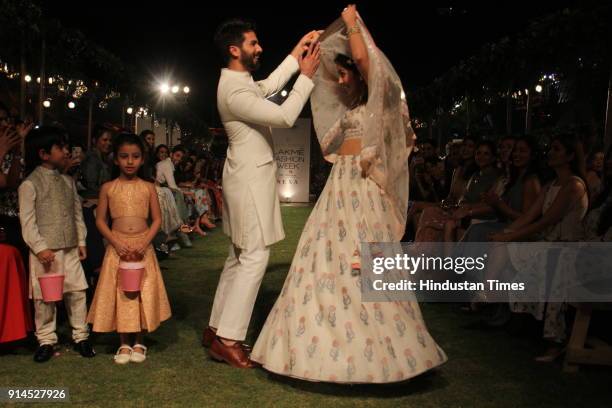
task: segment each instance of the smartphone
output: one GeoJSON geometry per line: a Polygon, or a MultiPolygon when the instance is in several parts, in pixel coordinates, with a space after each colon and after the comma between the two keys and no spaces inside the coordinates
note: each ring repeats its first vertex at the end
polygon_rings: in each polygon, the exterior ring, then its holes
{"type": "Polygon", "coordinates": [[[74,146],[72,147],[71,156],[73,158],[80,158],[82,153],[82,148],[79,146],[74,146]]]}

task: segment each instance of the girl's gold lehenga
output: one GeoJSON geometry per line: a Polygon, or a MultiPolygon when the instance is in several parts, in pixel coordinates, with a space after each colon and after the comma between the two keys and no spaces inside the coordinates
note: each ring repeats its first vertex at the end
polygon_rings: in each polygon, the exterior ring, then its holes
{"type": "MultiPolygon", "coordinates": [[[[153,247],[149,245],[144,256],[145,271],[143,277],[140,294],[133,295],[127,294],[120,289],[118,281],[119,256],[112,245],[108,245],[101,270],[94,298],[88,316],[88,322],[93,324],[93,332],[105,332],[134,333],[144,331],[152,332],[164,321],[170,318],[171,312],[163,280],[153,247]]],[[[113,220],[124,217],[138,217],[147,220],[149,215],[150,200],[150,191],[146,183],[140,179],[133,182],[127,182],[116,179],[108,191],[109,212],[113,220]]],[[[136,234],[126,234],[113,229],[113,233],[131,247],[137,246],[145,237],[148,231],[141,232],[136,234]]]]}

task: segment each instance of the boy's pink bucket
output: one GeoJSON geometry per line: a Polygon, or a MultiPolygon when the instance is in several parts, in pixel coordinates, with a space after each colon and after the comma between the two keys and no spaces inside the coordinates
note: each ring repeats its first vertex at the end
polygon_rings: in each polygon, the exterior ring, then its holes
{"type": "Polygon", "coordinates": [[[64,274],[46,274],[38,277],[39,282],[44,302],[50,302],[61,301],[63,297],[63,290],[64,274]]]}
{"type": "Polygon", "coordinates": [[[119,267],[120,283],[120,287],[123,291],[128,292],[139,292],[141,289],[141,285],[142,279],[144,272],[144,262],[120,262],[119,267]]]}

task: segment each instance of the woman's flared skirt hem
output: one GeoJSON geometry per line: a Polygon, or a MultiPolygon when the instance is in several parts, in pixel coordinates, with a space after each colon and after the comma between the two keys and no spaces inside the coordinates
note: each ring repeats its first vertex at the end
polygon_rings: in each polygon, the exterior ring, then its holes
{"type": "Polygon", "coordinates": [[[444,364],[447,360],[444,361],[425,369],[417,370],[401,376],[397,376],[387,379],[389,380],[379,379],[373,379],[369,380],[366,378],[353,380],[333,378],[333,379],[328,376],[328,378],[319,378],[302,376],[289,372],[282,367],[266,363],[263,358],[251,358],[251,360],[259,364],[267,371],[274,374],[295,379],[317,383],[330,383],[351,385],[368,384],[387,384],[400,383],[414,378],[431,371],[436,372],[438,367],[444,364]]]}

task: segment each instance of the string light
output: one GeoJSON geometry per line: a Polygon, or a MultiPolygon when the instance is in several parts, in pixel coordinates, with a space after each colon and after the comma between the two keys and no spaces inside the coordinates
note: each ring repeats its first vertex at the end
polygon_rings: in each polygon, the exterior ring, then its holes
{"type": "Polygon", "coordinates": [[[76,88],[73,94],[73,98],[77,99],[83,96],[88,90],[87,85],[86,87],[84,83],[81,79],[76,82],[76,88]]]}
{"type": "MultiPolygon", "coordinates": [[[[51,75],[44,79],[40,77],[36,77],[36,83],[40,84],[43,82],[49,85],[55,85],[60,93],[72,91],[72,98],[76,99],[80,98],[89,91],[83,80],[66,80],[60,75],[51,75]],[[73,84],[77,85],[73,89],[69,89],[73,84]]],[[[34,77],[28,73],[23,75],[19,72],[11,70],[7,63],[5,63],[0,60],[0,73],[5,73],[8,79],[15,79],[23,76],[23,81],[28,84],[34,82],[34,77]]],[[[108,108],[108,104],[107,100],[120,97],[120,93],[115,91],[110,91],[98,105],[102,109],[108,108]]],[[[51,99],[47,99],[42,103],[45,108],[49,108],[52,104],[51,99]]],[[[76,102],[70,102],[67,104],[70,109],[76,108],[76,102]]],[[[97,80],[93,84],[97,89],[101,85],[97,80]]],[[[189,92],[188,87],[185,87],[185,93],[189,92]]],[[[176,85],[177,91],[181,89],[176,85]]]]}

